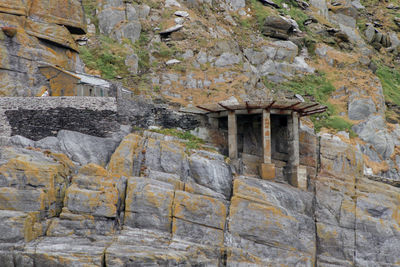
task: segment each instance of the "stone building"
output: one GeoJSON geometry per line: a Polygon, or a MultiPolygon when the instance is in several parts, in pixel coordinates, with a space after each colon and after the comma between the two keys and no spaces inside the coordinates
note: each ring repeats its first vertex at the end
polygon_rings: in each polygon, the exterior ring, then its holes
{"type": "Polygon", "coordinates": [[[299,141],[299,123],[300,117],[325,112],[327,107],[316,103],[290,100],[278,101],[273,100],[263,101],[252,101],[240,102],[235,99],[231,99],[226,101],[210,104],[200,105],[196,107],[203,110],[208,117],[212,128],[217,129],[227,141],[225,144],[225,154],[228,154],[234,165],[245,174],[254,174],[259,175],[264,179],[275,179],[287,181],[294,186],[305,189],[307,186],[307,171],[306,167],[300,164],[299,141]]]}

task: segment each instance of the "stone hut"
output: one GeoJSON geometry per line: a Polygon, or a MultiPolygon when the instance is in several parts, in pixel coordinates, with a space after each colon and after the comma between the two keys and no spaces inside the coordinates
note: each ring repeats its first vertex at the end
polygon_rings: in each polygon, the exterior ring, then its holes
{"type": "Polygon", "coordinates": [[[237,166],[243,166],[242,170],[246,174],[255,174],[259,175],[264,179],[282,179],[287,181],[291,184],[300,188],[306,188],[307,184],[307,170],[305,166],[300,165],[299,152],[299,123],[300,117],[325,112],[328,107],[312,102],[306,102],[298,100],[282,100],[252,101],[240,102],[235,99],[230,100],[209,104],[199,105],[196,107],[200,109],[208,116],[212,128],[218,130],[227,140],[227,146],[225,150],[234,164],[237,166]]]}

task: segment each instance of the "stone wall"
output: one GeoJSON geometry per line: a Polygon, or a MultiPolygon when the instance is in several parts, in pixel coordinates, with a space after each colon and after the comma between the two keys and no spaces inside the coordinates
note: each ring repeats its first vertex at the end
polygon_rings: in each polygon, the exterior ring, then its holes
{"type": "Polygon", "coordinates": [[[79,132],[90,135],[102,137],[108,137],[114,132],[119,131],[121,124],[143,128],[147,128],[152,125],[156,125],[166,128],[181,128],[187,130],[192,130],[201,124],[201,118],[191,114],[184,114],[170,109],[167,105],[155,104],[140,98],[134,99],[117,99],[114,97],[78,97],[8,97],[0,98],[0,136],[8,137],[15,135],[21,135],[34,140],[38,140],[48,136],[56,136],[59,130],[65,129],[79,132]]]}
{"type": "Polygon", "coordinates": [[[31,97],[27,98],[21,97],[6,97],[0,99],[0,136],[22,135],[31,139],[36,140],[49,136],[55,136],[59,130],[64,129],[78,131],[83,133],[102,137],[109,136],[111,133],[119,130],[116,99],[111,97],[31,97]]]}

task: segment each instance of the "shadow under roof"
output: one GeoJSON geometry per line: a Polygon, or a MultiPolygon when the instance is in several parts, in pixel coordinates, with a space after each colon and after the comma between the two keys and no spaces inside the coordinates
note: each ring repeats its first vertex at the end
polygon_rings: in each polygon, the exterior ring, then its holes
{"type": "Polygon", "coordinates": [[[300,116],[306,116],[324,112],[327,110],[327,106],[320,104],[316,102],[304,102],[297,100],[265,100],[261,101],[238,101],[232,102],[226,101],[222,101],[215,103],[197,105],[198,113],[206,114],[219,113],[227,111],[238,111],[240,110],[247,111],[248,114],[252,114],[261,113],[263,109],[283,111],[285,110],[290,111],[294,111],[298,112],[300,116]]]}

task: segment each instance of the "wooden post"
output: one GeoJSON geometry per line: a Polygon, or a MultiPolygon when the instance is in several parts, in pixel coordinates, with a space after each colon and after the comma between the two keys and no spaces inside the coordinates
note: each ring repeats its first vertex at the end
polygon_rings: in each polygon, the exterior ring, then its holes
{"type": "Polygon", "coordinates": [[[272,162],[271,153],[271,125],[270,114],[269,110],[265,109],[264,108],[262,115],[262,130],[263,152],[263,163],[261,164],[260,173],[262,179],[274,179],[275,177],[275,166],[272,162]]]}
{"type": "Polygon", "coordinates": [[[238,157],[237,144],[237,127],[236,116],[235,111],[228,111],[228,137],[229,153],[229,157],[232,159],[237,159],[238,157]]]}

